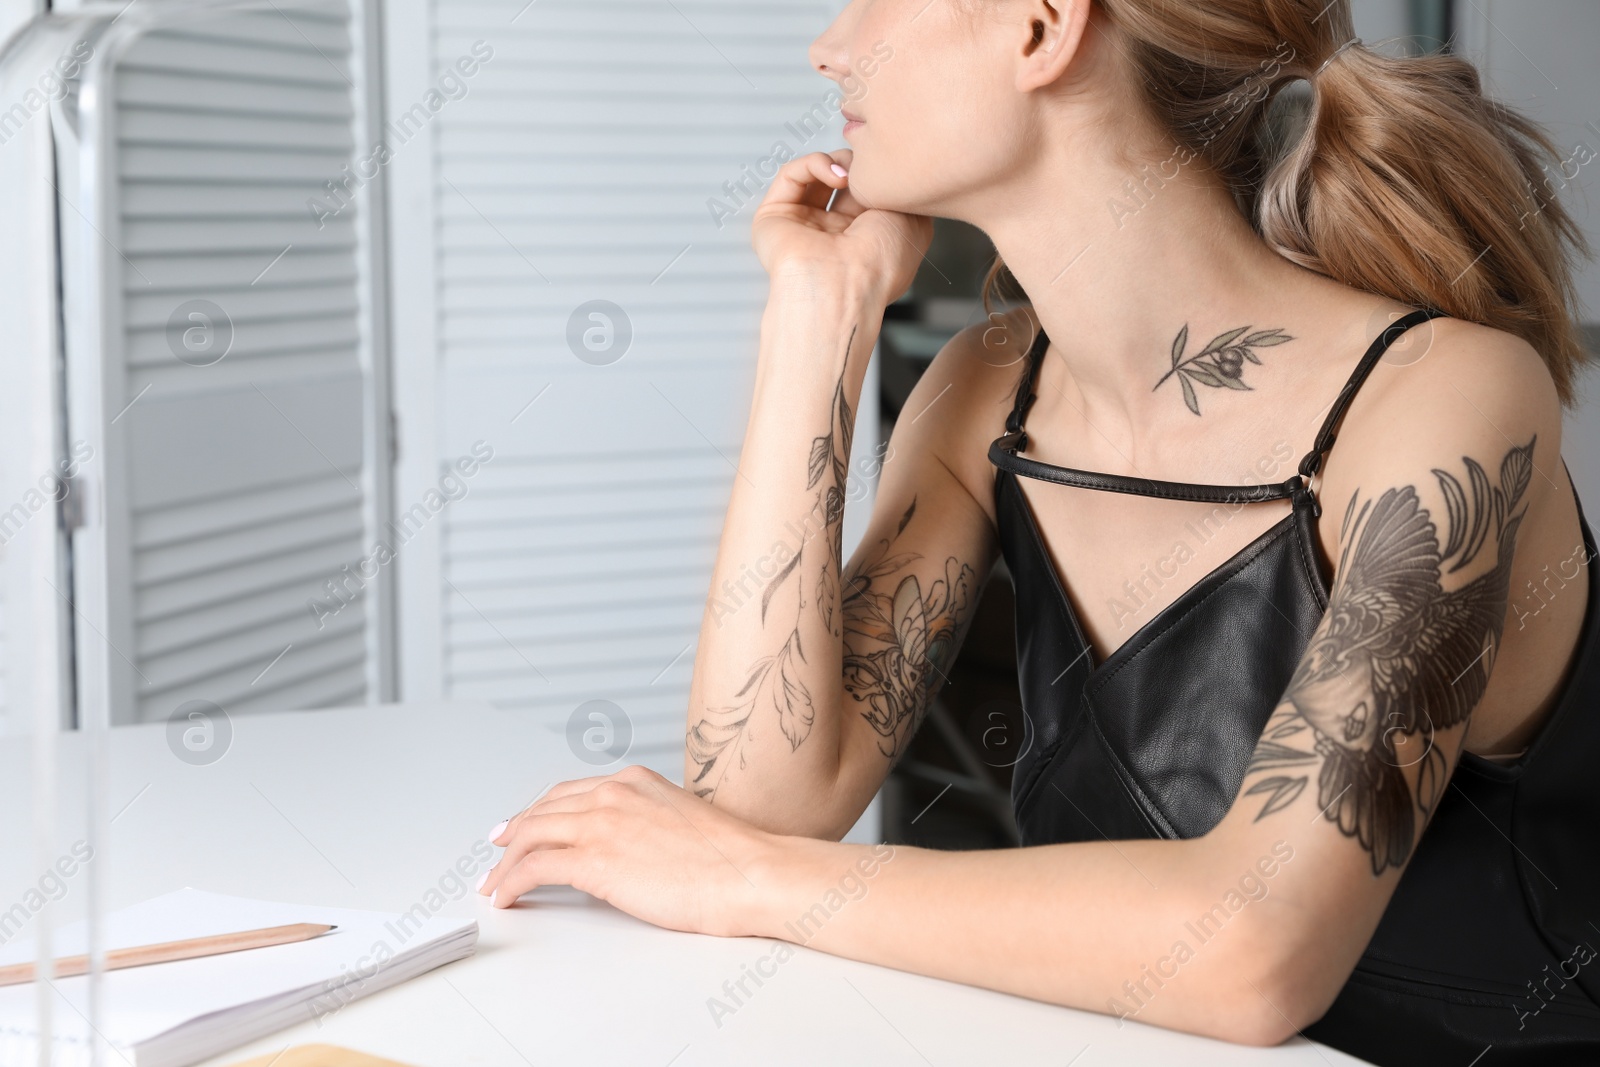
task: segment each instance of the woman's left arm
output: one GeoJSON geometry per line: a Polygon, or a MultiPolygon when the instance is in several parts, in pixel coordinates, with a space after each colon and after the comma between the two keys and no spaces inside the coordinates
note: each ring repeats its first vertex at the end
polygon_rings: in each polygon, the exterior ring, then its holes
{"type": "Polygon", "coordinates": [[[1475,707],[1507,697],[1490,679],[1501,648],[1519,533],[1558,494],[1560,407],[1533,349],[1503,334],[1459,323],[1441,332],[1428,359],[1404,368],[1380,364],[1340,430],[1344,441],[1322,476],[1323,523],[1339,524],[1330,604],[1262,735],[1228,814],[1205,836],[1182,840],[1095,841],[996,851],[945,852],[901,846],[861,846],[766,834],[712,807],[644,768],[559,784],[492,839],[507,850],[480,888],[503,907],[539,884],[571,884],[655,924],[686,930],[784,939],[845,957],[1249,1044],[1277,1044],[1321,1016],[1349,977],[1448,783],[1475,707]]]}

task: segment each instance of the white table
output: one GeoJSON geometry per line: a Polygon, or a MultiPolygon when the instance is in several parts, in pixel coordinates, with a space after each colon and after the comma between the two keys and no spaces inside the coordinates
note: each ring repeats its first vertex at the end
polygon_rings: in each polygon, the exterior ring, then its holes
{"type": "MultiPolygon", "coordinates": [[[[547,888],[510,910],[495,911],[473,892],[446,904],[444,913],[476,916],[482,933],[477,955],[342,1008],[319,1026],[308,1022],[208,1062],[213,1067],[311,1042],[341,1044],[423,1067],[547,1064],[666,1066],[840,1063],[890,1065],[1034,1064],[1343,1065],[1361,1062],[1303,1039],[1275,1049],[1249,1049],[884,968],[800,948],[731,1016],[715,1022],[706,1002],[779,944],[762,939],[725,939],[660,930],[569,888],[547,888]]],[[[184,887],[307,903],[402,911],[414,905],[497,821],[519,809],[550,782],[596,772],[570,753],[564,737],[526,716],[473,705],[384,707],[235,717],[228,753],[209,766],[191,766],[173,756],[162,725],[119,728],[112,733],[111,848],[100,856],[111,908],[184,887]]],[[[29,843],[28,743],[19,737],[0,743],[0,811],[6,812],[0,854],[0,908],[37,880],[29,843]]],[[[81,738],[62,737],[62,849],[82,835],[81,738]]],[[[629,756],[678,780],[678,749],[629,756]]],[[[57,905],[57,924],[82,915],[81,874],[57,905]]]]}

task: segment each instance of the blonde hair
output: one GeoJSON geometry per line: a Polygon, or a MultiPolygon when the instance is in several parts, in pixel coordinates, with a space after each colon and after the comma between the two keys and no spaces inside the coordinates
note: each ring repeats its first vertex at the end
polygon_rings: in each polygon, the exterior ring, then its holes
{"type": "MultiPolygon", "coordinates": [[[[1353,287],[1503,330],[1527,341],[1543,358],[1564,406],[1573,404],[1575,374],[1588,359],[1575,320],[1574,258],[1592,254],[1581,230],[1562,205],[1545,165],[1563,166],[1562,158],[1541,126],[1483,94],[1477,68],[1461,57],[1444,53],[1393,57],[1351,41],[1350,0],[1218,0],[1176,4],[1163,0],[1095,0],[1126,43],[1125,57],[1145,106],[1184,155],[1208,167],[1228,185],[1242,212],[1270,247],[1291,261],[1353,287]],[[1288,146],[1275,144],[1268,112],[1279,90],[1299,77],[1311,80],[1311,102],[1302,133],[1288,146]]],[[[1015,281],[997,256],[983,283],[984,307],[1015,281]]]]}

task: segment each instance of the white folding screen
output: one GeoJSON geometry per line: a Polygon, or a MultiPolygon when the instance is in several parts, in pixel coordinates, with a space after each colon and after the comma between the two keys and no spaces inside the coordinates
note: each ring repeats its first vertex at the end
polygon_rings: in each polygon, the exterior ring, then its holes
{"type": "MultiPolygon", "coordinates": [[[[71,600],[79,694],[105,693],[115,723],[164,719],[193,699],[244,712],[386,699],[483,698],[563,722],[576,705],[597,696],[621,705],[645,744],[681,745],[683,704],[717,536],[740,451],[766,279],[749,247],[748,222],[777,161],[840,143],[837,93],[807,66],[806,47],[837,10],[836,0],[399,2],[383,9],[381,88],[376,9],[351,14],[340,0],[299,0],[226,13],[192,8],[177,22],[156,2],[118,16],[124,41],[97,40],[91,62],[107,64],[93,116],[107,127],[103,156],[82,166],[74,98],[55,114],[67,353],[61,451],[87,451],[69,513],[81,519],[59,599],[71,600]],[[383,590],[398,575],[401,625],[396,656],[383,590]],[[85,177],[99,167],[105,192],[98,204],[85,177]]],[[[855,440],[876,441],[875,375],[869,376],[855,440]]],[[[870,495],[846,511],[846,551],[858,537],[870,495]]]]}
{"type": "MultiPolygon", "coordinates": [[[[21,13],[11,4],[0,4],[4,31],[18,31],[8,39],[0,75],[0,100],[19,102],[0,116],[0,242],[9,253],[0,259],[0,322],[5,323],[6,388],[0,390],[0,602],[0,665],[5,690],[0,705],[0,735],[36,731],[48,741],[56,726],[71,725],[71,612],[61,590],[70,587],[70,567],[60,517],[63,466],[59,265],[56,192],[51,183],[57,156],[52,136],[52,109],[61,107],[66,83],[44,77],[74,70],[74,39],[69,27],[19,26],[21,13]]],[[[35,777],[36,789],[48,778],[43,773],[35,777]]]]}
{"type": "MultiPolygon", "coordinates": [[[[395,513],[411,516],[399,562],[402,691],[406,698],[476,698],[541,715],[558,731],[581,702],[603,698],[623,709],[641,746],[681,745],[687,687],[716,544],[746,422],[766,278],[749,246],[749,220],[778,160],[840,145],[837,94],[808,66],[806,48],[839,6],[821,1],[436,0],[435,4],[395,3],[386,8],[386,85],[394,257],[395,387],[401,441],[395,513]]],[[[876,403],[861,403],[856,441],[876,441],[876,403]]],[[[864,502],[847,519],[846,552],[857,538],[864,502]]]]}
{"type": "Polygon", "coordinates": [[[85,495],[94,503],[73,550],[82,700],[94,691],[95,664],[105,672],[113,722],[163,720],[196,699],[235,712],[361,703],[383,686],[383,634],[371,606],[383,573],[367,560],[382,508],[386,460],[374,413],[387,410],[373,353],[376,320],[371,238],[351,173],[361,129],[362,75],[358,28],[340,0],[324,0],[227,14],[191,13],[178,24],[157,18],[111,62],[100,120],[107,124],[104,216],[96,226],[70,202],[62,211],[68,279],[78,277],[72,257],[85,240],[106,264],[103,353],[72,341],[71,330],[94,295],[69,285],[68,440],[91,454],[85,495]]]}

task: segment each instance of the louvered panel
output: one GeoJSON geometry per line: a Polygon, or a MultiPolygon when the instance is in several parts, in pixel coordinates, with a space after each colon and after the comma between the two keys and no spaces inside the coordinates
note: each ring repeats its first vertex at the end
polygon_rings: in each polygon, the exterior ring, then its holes
{"type": "MultiPolygon", "coordinates": [[[[173,289],[198,277],[255,281],[255,285],[277,290],[293,285],[310,287],[355,285],[357,276],[347,247],[307,252],[276,261],[263,261],[259,251],[221,250],[205,254],[142,254],[136,273],[132,264],[123,264],[122,284],[127,291],[173,289]]],[[[129,188],[125,205],[136,204],[152,195],[167,192],[160,185],[129,188]]]]}
{"type": "Polygon", "coordinates": [[[665,582],[657,588],[659,599],[642,590],[627,602],[630,612],[623,624],[616,624],[614,606],[592,598],[569,598],[566,603],[522,601],[521,610],[498,611],[499,604],[468,590],[473,605],[496,608],[499,621],[491,625],[460,597],[455,598],[450,621],[459,651],[466,653],[488,649],[525,648],[544,647],[546,643],[569,639],[591,642],[607,636],[620,641],[639,634],[654,633],[680,624],[685,604],[703,604],[703,591],[694,584],[692,574],[681,578],[676,592],[665,582]]]}
{"type": "Polygon", "coordinates": [[[495,51],[468,82],[470,92],[433,118],[434,328],[442,372],[437,396],[439,473],[476,441],[492,442],[496,455],[445,514],[442,545],[443,693],[528,710],[549,719],[555,744],[568,714],[583,700],[602,696],[624,706],[642,746],[681,746],[687,681],[749,402],[758,323],[768,284],[747,242],[751,206],[720,228],[707,207],[783,141],[798,153],[838,138],[787,127],[811,114],[832,122],[821,102],[828,85],[809,71],[805,49],[836,9],[830,2],[594,0],[441,0],[432,7],[434,68],[440,71],[485,39],[495,51]],[[631,320],[632,346],[613,366],[589,366],[568,349],[565,339],[574,308],[597,297],[617,303],[631,320]]]}
{"type": "Polygon", "coordinates": [[[119,101],[124,104],[163,109],[186,115],[193,112],[238,114],[245,117],[304,118],[319,126],[349,107],[349,87],[341,84],[274,84],[269,92],[258,82],[213,77],[201,78],[182,70],[135,69],[121,69],[118,78],[119,101]]]}
{"type": "MultiPolygon", "coordinates": [[[[520,67],[497,80],[490,95],[496,99],[521,98],[546,99],[555,92],[578,94],[585,103],[609,103],[618,96],[630,100],[640,94],[649,94],[652,100],[680,100],[697,107],[703,103],[706,95],[725,91],[727,69],[704,64],[688,71],[681,65],[651,61],[628,62],[624,68],[597,66],[580,50],[567,54],[561,61],[535,67],[520,67]]],[[[763,72],[761,84],[766,92],[794,92],[819,97],[824,86],[804,66],[756,64],[742,69],[763,72]]],[[[735,120],[743,113],[765,123],[768,109],[757,103],[734,102],[719,114],[735,120]]],[[[450,33],[440,39],[443,50],[468,51],[474,40],[466,35],[450,33]]],[[[610,110],[603,117],[609,121],[625,121],[630,113],[610,110]]],[[[614,143],[607,148],[608,152],[627,148],[614,143]]],[[[607,54],[613,54],[609,46],[616,38],[608,39],[607,54]]]]}
{"type": "MultiPolygon", "coordinates": [[[[656,160],[681,145],[680,133],[650,128],[636,130],[620,140],[613,131],[582,128],[559,129],[540,127],[540,149],[523,140],[507,145],[504,138],[517,119],[509,116],[502,122],[465,122],[439,131],[438,144],[441,151],[453,164],[481,156],[512,164],[543,159],[604,160],[619,164],[640,160],[656,160]]],[[[696,139],[709,152],[736,158],[749,151],[751,130],[719,128],[702,131],[696,139]]],[[[772,132],[764,118],[756,135],[765,136],[772,132]]]]}
{"type": "MultiPolygon", "coordinates": [[[[232,634],[254,631],[287,620],[303,621],[308,615],[307,597],[324,591],[321,584],[326,576],[320,568],[304,568],[300,574],[289,574],[285,580],[257,584],[253,591],[247,590],[222,600],[208,598],[195,601],[185,610],[153,613],[140,622],[137,650],[143,654],[158,655],[232,634]]],[[[350,609],[332,618],[358,617],[360,613],[350,609]]],[[[324,625],[333,626],[333,620],[326,620],[324,625]]]]}
{"type": "MultiPolygon", "coordinates": [[[[629,136],[635,132],[690,137],[707,128],[707,110],[728,117],[717,121],[719,135],[760,139],[745,142],[746,161],[766,156],[773,140],[787,135],[782,123],[804,116],[812,102],[796,99],[793,114],[762,109],[759,100],[725,97],[710,106],[703,96],[663,99],[643,89],[638,95],[611,92],[602,99],[586,100],[576,95],[559,108],[540,109],[538,94],[484,93],[473,100],[474,129],[501,127],[527,145],[527,138],[549,128],[560,137],[609,133],[613,138],[629,136]]],[[[691,161],[659,152],[654,161],[669,167],[687,168],[691,161]]],[[[569,158],[579,165],[604,161],[562,152],[556,159],[569,158]]],[[[627,186],[622,176],[600,174],[596,176],[616,187],[627,186]]],[[[458,174],[465,165],[465,160],[445,160],[442,165],[458,174]]],[[[525,167],[526,152],[509,157],[514,166],[525,167]]],[[[497,70],[500,52],[485,68],[485,73],[497,70]]]]}
{"type": "Polygon", "coordinates": [[[133,143],[124,148],[124,174],[131,178],[234,182],[244,178],[275,183],[303,183],[310,192],[329,179],[339,177],[338,166],[348,158],[337,153],[307,152],[291,153],[266,149],[250,151],[222,146],[212,149],[187,147],[181,143],[170,147],[133,143]]]}
{"type": "Polygon", "coordinates": [[[351,521],[350,508],[344,507],[329,512],[275,516],[276,521],[265,522],[252,528],[164,546],[148,546],[141,552],[134,574],[136,586],[150,586],[190,575],[202,575],[210,571],[228,569],[248,560],[266,556],[291,555],[313,547],[360,537],[362,525],[351,521]]]}
{"type": "MultiPolygon", "coordinates": [[[[275,3],[273,10],[234,13],[225,20],[193,18],[180,28],[170,28],[162,35],[169,40],[190,41],[200,44],[216,44],[226,47],[238,44],[241,38],[263,48],[277,47],[290,50],[296,58],[301,58],[307,46],[338,61],[345,58],[338,53],[348,53],[351,45],[349,24],[342,14],[323,4],[275,3]]],[[[150,54],[140,54],[133,62],[147,61],[150,54]]],[[[341,68],[348,72],[348,67],[341,63],[341,68]]]]}
{"type": "Polygon", "coordinates": [[[650,680],[669,668],[677,654],[694,638],[693,632],[685,636],[676,625],[672,630],[628,628],[609,629],[596,633],[577,632],[546,636],[534,650],[520,643],[507,632],[502,639],[457,647],[452,650],[452,666],[458,675],[474,677],[509,673],[519,675],[534,670],[550,679],[589,680],[598,688],[629,682],[648,684],[650,680]]]}
{"type": "MultiPolygon", "coordinates": [[[[538,313],[540,309],[520,310],[511,306],[492,310],[440,316],[441,342],[446,355],[501,356],[508,346],[520,351],[525,361],[530,357],[564,372],[572,354],[564,349],[554,350],[543,343],[553,330],[565,330],[565,317],[538,313]]],[[[653,361],[689,362],[706,360],[709,354],[724,361],[737,361],[737,342],[748,336],[731,326],[708,325],[696,330],[693,319],[678,308],[658,308],[658,328],[636,343],[653,361]]],[[[641,312],[651,310],[636,304],[632,305],[641,312]]]]}
{"type": "Polygon", "coordinates": [[[340,707],[363,703],[367,698],[367,689],[361,664],[362,654],[353,639],[347,660],[318,673],[293,678],[290,683],[268,688],[264,682],[249,689],[230,705],[234,714],[279,710],[290,708],[301,710],[340,707]]]}
{"type": "MultiPolygon", "coordinates": [[[[612,282],[631,281],[648,285],[670,264],[673,273],[681,266],[671,261],[685,250],[684,245],[639,233],[638,226],[623,218],[586,228],[572,221],[572,208],[593,208],[595,201],[591,198],[564,205],[547,204],[543,215],[509,210],[492,228],[477,219],[445,220],[440,245],[451,264],[457,285],[461,276],[479,276],[504,290],[495,296],[513,295],[521,291],[506,275],[509,256],[527,264],[558,258],[568,278],[603,269],[616,270],[616,265],[599,257],[620,252],[654,269],[645,274],[638,266],[631,277],[613,278],[612,282]],[[515,242],[516,252],[505,242],[515,242]],[[597,247],[609,250],[597,255],[597,247]]],[[[709,248],[686,267],[683,278],[674,278],[674,285],[683,285],[689,276],[700,282],[708,278],[750,287],[742,252],[709,248]]],[[[723,294],[722,300],[746,302],[747,293],[723,294]]]]}
{"type": "MultiPolygon", "coordinates": [[[[243,677],[247,686],[264,671],[282,664],[292,656],[289,675],[314,673],[347,658],[353,636],[358,647],[364,640],[364,620],[358,612],[348,612],[329,620],[313,641],[306,639],[303,620],[297,616],[211,640],[174,647],[163,653],[140,650],[141,697],[166,703],[170,692],[185,686],[203,685],[221,679],[243,677]],[[287,650],[284,659],[272,664],[278,653],[287,650]]],[[[244,694],[243,688],[235,686],[232,693],[213,685],[212,692],[228,699],[244,694]]],[[[223,703],[216,695],[209,699],[223,703]]]]}
{"type": "Polygon", "coordinates": [[[144,624],[185,614],[194,614],[213,609],[225,618],[230,605],[242,597],[269,593],[278,598],[279,603],[314,622],[306,600],[321,591],[327,581],[340,575],[342,566],[354,562],[361,552],[358,537],[342,537],[330,542],[300,547],[295,553],[237,561],[228,568],[189,574],[161,583],[136,588],[139,600],[137,619],[144,624]]]}
{"type": "MultiPolygon", "coordinates": [[[[455,595],[468,603],[450,608],[449,617],[475,622],[480,611],[502,617],[553,612],[572,614],[585,611],[603,612],[609,608],[620,626],[629,622],[625,612],[629,605],[682,597],[704,597],[706,584],[700,571],[685,564],[700,562],[685,552],[658,551],[650,554],[610,557],[613,566],[604,567],[594,564],[580,568],[573,552],[565,559],[557,558],[524,565],[523,569],[540,571],[538,578],[506,573],[504,580],[470,581],[466,576],[482,570],[458,562],[450,571],[455,595]],[[665,560],[681,564],[677,569],[663,569],[665,560]]],[[[505,574],[506,568],[502,562],[498,573],[505,574]]]]}
{"type": "Polygon", "coordinates": [[[204,37],[169,30],[153,35],[141,43],[136,54],[123,62],[124,70],[182,70],[191,78],[251,79],[265,83],[281,82],[295,86],[319,85],[333,87],[349,84],[343,71],[334,67],[325,56],[331,55],[348,56],[350,42],[345,34],[328,35],[313,49],[304,41],[275,43],[250,33],[267,20],[242,18],[230,18],[239,34],[219,33],[204,37]]]}
{"type": "MultiPolygon", "coordinates": [[[[224,219],[192,222],[168,219],[156,225],[134,217],[127,220],[125,255],[186,253],[194,256],[253,248],[267,254],[259,262],[264,269],[273,255],[284,248],[285,222],[303,223],[311,217],[304,207],[305,194],[317,191],[316,183],[330,175],[337,176],[337,168],[307,165],[305,174],[298,177],[299,187],[277,192],[278,220],[224,219]]],[[[293,243],[311,251],[352,252],[355,242],[349,217],[327,219],[323,228],[295,226],[300,240],[293,243]]],[[[147,175],[152,180],[171,178],[172,174],[147,175]]],[[[137,175],[124,173],[125,180],[139,180],[137,175]]],[[[243,159],[234,162],[240,168],[248,165],[243,159]]],[[[188,176],[195,176],[196,170],[188,170],[188,176]]]]}
{"type": "Polygon", "coordinates": [[[726,485],[706,484],[640,486],[630,480],[620,485],[616,492],[595,501],[591,490],[583,489],[567,494],[554,490],[527,490],[510,493],[478,492],[470,506],[460,510],[469,511],[482,522],[515,521],[528,515],[528,495],[539,499],[540,524],[604,518],[633,523],[652,520],[657,511],[681,514],[686,508],[702,514],[727,499],[726,485]]]}
{"type": "Polygon", "coordinates": [[[255,710],[304,709],[362,702],[365,694],[365,633],[358,624],[337,639],[307,648],[294,645],[276,663],[272,662],[284,645],[251,659],[248,663],[223,671],[213,671],[214,660],[197,654],[191,666],[198,674],[147,699],[151,706],[163,709],[161,717],[191,700],[205,700],[223,707],[230,714],[255,710]]]}
{"type": "MultiPolygon", "coordinates": [[[[197,296],[213,291],[229,302],[216,301],[220,306],[233,307],[259,302],[274,305],[248,320],[229,313],[239,334],[227,358],[237,355],[244,359],[278,353],[335,347],[347,354],[359,339],[360,331],[356,307],[326,310],[317,306],[346,294],[294,294],[294,298],[305,297],[305,312],[298,307],[286,307],[285,293],[251,293],[251,299],[198,284],[187,291],[197,296]]],[[[166,323],[157,326],[135,327],[129,331],[129,362],[134,367],[171,366],[173,359],[166,335],[166,323]]]]}
{"type": "MultiPolygon", "coordinates": [[[[525,14],[512,23],[526,0],[468,0],[435,7],[436,24],[442,28],[459,28],[469,34],[491,26],[505,28],[505,35],[546,36],[564,41],[567,54],[578,47],[599,54],[615,41],[657,42],[647,60],[658,63],[670,52],[660,38],[691,38],[701,26],[721,44],[738,39],[760,38],[769,44],[767,60],[776,65],[785,63],[794,44],[807,42],[827,24],[816,22],[817,5],[743,0],[676,0],[665,8],[649,0],[612,0],[590,6],[548,4],[540,10],[541,18],[530,25],[525,14]],[[603,9],[605,34],[597,33],[596,18],[589,17],[592,9],[603,9]]],[[[687,63],[673,69],[688,69],[687,63]]],[[[757,57],[746,55],[747,63],[757,57]]]]}
{"type": "MultiPolygon", "coordinates": [[[[295,307],[285,307],[282,290],[276,288],[256,287],[231,295],[230,315],[247,320],[277,325],[307,319],[321,320],[331,317],[354,319],[359,311],[359,301],[347,287],[319,286],[297,291],[295,307]]],[[[167,298],[157,294],[140,294],[130,295],[125,304],[125,319],[128,331],[140,335],[141,342],[154,339],[143,335],[160,334],[165,330],[170,309],[166,307],[167,298]]],[[[270,347],[278,338],[268,337],[259,342],[261,348],[270,347]]],[[[169,349],[165,355],[169,362],[173,357],[169,349]]],[[[165,346],[163,336],[158,342],[165,346]]]]}
{"type": "Polygon", "coordinates": [[[259,116],[243,127],[227,113],[195,112],[188,114],[182,129],[173,130],[164,111],[140,107],[125,107],[119,115],[121,142],[130,145],[186,145],[202,147],[217,144],[227,144],[245,148],[278,149],[300,153],[321,150],[340,152],[347,156],[353,144],[350,126],[336,121],[320,122],[308,118],[282,119],[259,116]]]}
{"type": "MultiPolygon", "coordinates": [[[[470,337],[472,319],[495,312],[510,318],[543,315],[532,323],[542,331],[554,326],[565,328],[565,317],[557,318],[544,299],[524,286],[508,285],[489,268],[479,271],[487,278],[495,278],[482,284],[453,286],[440,292],[442,313],[462,320],[454,324],[454,336],[470,337]]],[[[736,264],[700,262],[685,268],[679,284],[688,281],[714,289],[717,298],[706,300],[703,313],[745,312],[759,288],[751,284],[736,264]]],[[[717,333],[716,319],[697,318],[693,311],[663,295],[653,300],[646,298],[633,304],[638,310],[659,316],[662,333],[717,333]]],[[[604,277],[607,261],[604,255],[580,251],[580,245],[565,245],[552,240],[542,245],[552,256],[561,260],[573,274],[604,277]]],[[[640,247],[634,251],[641,262],[667,263],[684,248],[640,247]]],[[[464,272],[472,270],[470,263],[462,262],[464,272]]]]}
{"type": "Polygon", "coordinates": [[[231,712],[355,703],[366,697],[370,637],[365,582],[347,576],[369,546],[363,498],[364,340],[359,198],[318,224],[307,203],[315,197],[334,207],[325,183],[342,180],[356,146],[351,31],[343,5],[329,4],[205,18],[140,39],[119,64],[117,145],[125,394],[134,400],[122,416],[127,444],[134,717],[162,720],[188,699],[209,700],[231,712]],[[175,349],[185,304],[198,299],[220,307],[232,344],[218,363],[175,349]]]}
{"type": "Polygon", "coordinates": [[[658,512],[645,515],[623,515],[628,521],[619,523],[614,516],[598,520],[582,520],[554,528],[510,522],[487,526],[456,529],[453,533],[454,552],[460,560],[496,559],[529,553],[554,554],[565,549],[579,551],[626,549],[646,543],[679,545],[700,543],[702,532],[701,510],[686,510],[678,512],[658,512]],[[649,520],[649,533],[639,530],[637,521],[649,520]]]}
{"type": "Polygon", "coordinates": [[[189,545],[201,539],[251,529],[280,516],[295,516],[331,510],[343,510],[359,502],[359,490],[343,479],[332,474],[283,486],[259,490],[248,494],[214,494],[135,516],[135,537],[150,550],[189,545]]]}

